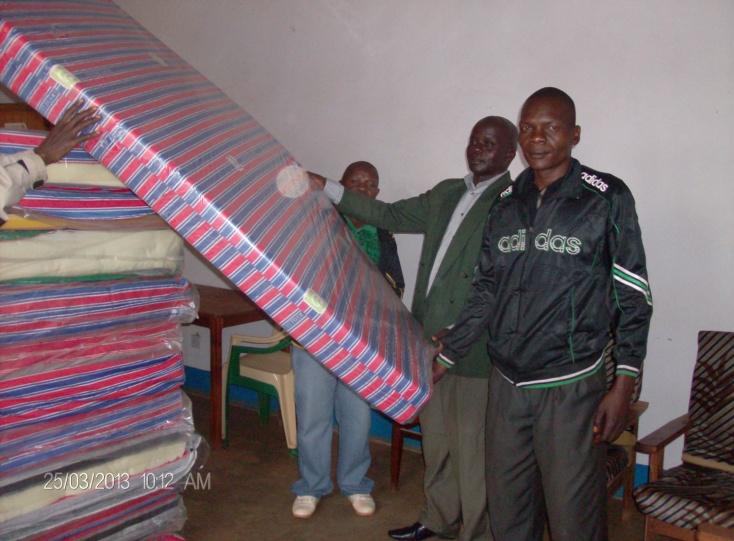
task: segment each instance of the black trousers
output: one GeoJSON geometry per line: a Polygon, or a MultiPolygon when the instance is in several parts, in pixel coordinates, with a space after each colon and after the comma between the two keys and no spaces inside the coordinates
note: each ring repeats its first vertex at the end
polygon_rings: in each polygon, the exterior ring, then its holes
{"type": "Polygon", "coordinates": [[[515,387],[495,369],[490,376],[487,412],[486,445],[487,460],[486,469],[490,525],[496,541],[542,541],[546,512],[553,541],[602,541],[607,539],[606,510],[605,445],[594,446],[592,442],[593,419],[598,405],[607,390],[603,370],[579,381],[557,387],[542,389],[524,389],[515,387]]]}

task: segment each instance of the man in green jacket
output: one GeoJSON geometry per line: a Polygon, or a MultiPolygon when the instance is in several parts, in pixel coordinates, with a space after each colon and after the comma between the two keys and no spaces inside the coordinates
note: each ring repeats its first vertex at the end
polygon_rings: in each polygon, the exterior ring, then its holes
{"type": "MultiPolygon", "coordinates": [[[[491,116],[480,120],[472,129],[466,153],[470,174],[463,178],[446,179],[421,195],[389,204],[344,191],[335,181],[325,181],[325,193],[336,203],[339,210],[364,222],[398,233],[421,233],[424,237],[411,312],[423,326],[427,338],[452,323],[467,298],[479,253],[484,224],[489,211],[501,192],[512,184],[507,168],[516,155],[517,129],[510,121],[501,117],[491,116]]],[[[485,339],[476,344],[456,370],[452,370],[434,387],[433,394],[420,416],[425,464],[424,486],[425,502],[417,522],[410,526],[388,531],[392,538],[402,540],[420,540],[435,536],[457,537],[461,541],[486,540],[490,536],[486,502],[484,441],[489,365],[485,339]]],[[[324,183],[323,177],[311,175],[318,182],[324,183]]]]}

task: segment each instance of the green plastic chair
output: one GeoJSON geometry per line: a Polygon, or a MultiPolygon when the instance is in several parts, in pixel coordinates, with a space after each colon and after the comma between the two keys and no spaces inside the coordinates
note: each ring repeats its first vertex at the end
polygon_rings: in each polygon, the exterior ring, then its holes
{"type": "Polygon", "coordinates": [[[224,384],[226,391],[224,395],[222,431],[225,445],[229,444],[227,426],[229,419],[230,385],[235,385],[257,391],[259,404],[259,416],[261,424],[267,424],[270,417],[270,398],[278,398],[288,451],[293,456],[297,455],[296,417],[295,410],[295,380],[291,362],[290,350],[291,340],[286,333],[275,331],[270,337],[235,335],[231,336],[229,363],[224,384]]]}

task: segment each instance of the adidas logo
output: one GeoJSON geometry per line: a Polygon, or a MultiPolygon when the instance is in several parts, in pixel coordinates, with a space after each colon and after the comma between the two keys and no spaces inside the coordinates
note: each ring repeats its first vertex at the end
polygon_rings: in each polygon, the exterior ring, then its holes
{"type": "MultiPolygon", "coordinates": [[[[572,255],[576,255],[580,253],[582,245],[582,241],[577,237],[558,235],[553,235],[552,228],[535,236],[534,245],[537,250],[572,255]]],[[[526,251],[527,241],[527,233],[525,228],[518,230],[516,234],[503,236],[499,240],[497,244],[498,249],[503,253],[522,252],[526,251]]]]}
{"type": "Polygon", "coordinates": [[[581,175],[582,178],[585,182],[598,189],[602,192],[606,192],[608,188],[608,185],[595,175],[584,172],[582,172],[581,175]]]}

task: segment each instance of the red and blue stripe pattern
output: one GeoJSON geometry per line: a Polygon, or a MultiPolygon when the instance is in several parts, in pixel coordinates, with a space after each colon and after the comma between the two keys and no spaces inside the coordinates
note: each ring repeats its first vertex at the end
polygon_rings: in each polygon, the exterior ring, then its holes
{"type": "MultiPolygon", "coordinates": [[[[29,214],[76,220],[116,220],[137,218],[154,214],[153,210],[130,190],[126,188],[80,185],[73,185],[74,181],[73,173],[68,177],[63,185],[46,184],[39,188],[30,190],[26,194],[13,208],[29,214]]],[[[27,132],[0,129],[0,153],[8,154],[35,149],[43,140],[46,132],[27,132]]],[[[78,146],[70,152],[62,162],[70,165],[75,163],[84,164],[97,164],[96,160],[78,146]]]]}
{"type": "MultiPolygon", "coordinates": [[[[48,132],[40,131],[32,131],[16,130],[0,128],[0,153],[5,154],[11,154],[36,149],[45,138],[48,132]]],[[[98,163],[92,156],[81,147],[74,147],[59,163],[68,165],[75,164],[88,164],[90,165],[98,163]]]]}
{"type": "Polygon", "coordinates": [[[75,220],[121,220],[153,215],[153,211],[129,189],[86,186],[74,186],[46,184],[39,188],[30,190],[25,195],[14,207],[21,211],[36,215],[40,215],[75,220]]]}
{"type": "Polygon", "coordinates": [[[4,428],[0,433],[0,487],[8,480],[27,477],[29,471],[47,471],[52,468],[56,469],[85,459],[101,451],[107,451],[124,444],[169,432],[184,433],[194,432],[190,420],[191,412],[185,408],[180,389],[145,396],[140,396],[126,400],[110,401],[90,410],[14,428],[4,428]]]}
{"type": "Polygon", "coordinates": [[[186,518],[181,496],[176,492],[164,489],[155,491],[87,514],[77,513],[77,518],[27,538],[27,541],[76,541],[104,539],[127,529],[135,529],[135,538],[146,539],[151,535],[171,531],[177,531],[186,518]]]}
{"type": "Polygon", "coordinates": [[[79,366],[63,367],[51,371],[0,381],[0,425],[4,430],[93,411],[108,403],[115,404],[140,396],[148,396],[179,388],[184,380],[182,358],[179,353],[160,357],[148,358],[134,357],[79,366]]]}
{"type": "MultiPolygon", "coordinates": [[[[0,539],[26,539],[42,532],[62,525],[81,517],[126,501],[130,501],[151,493],[151,489],[169,486],[168,491],[174,493],[195,462],[198,454],[199,436],[175,434],[158,434],[158,437],[139,442],[132,442],[128,445],[103,453],[92,459],[73,464],[58,472],[91,471],[102,475],[120,471],[119,459],[134,459],[146,454],[154,456],[158,465],[152,466],[140,463],[132,469],[128,468],[124,483],[113,482],[109,489],[103,483],[93,489],[64,494],[68,489],[52,490],[50,495],[53,500],[42,508],[31,500],[19,508],[11,509],[11,517],[0,524],[0,539]],[[150,479],[154,476],[160,481],[157,487],[151,487],[150,479]]],[[[43,491],[48,482],[48,475],[43,473],[4,487],[0,494],[0,507],[7,506],[7,499],[13,500],[14,495],[28,490],[43,491]]]]}
{"type": "Polygon", "coordinates": [[[421,329],[353,240],[326,198],[318,191],[279,191],[278,183],[297,163],[254,119],[109,1],[22,1],[6,3],[0,16],[0,80],[53,122],[79,97],[99,108],[102,118],[97,128],[102,134],[84,147],[117,176],[233,282],[316,357],[375,407],[402,423],[414,417],[430,393],[429,362],[433,352],[422,336],[421,329]]]}
{"type": "Polygon", "coordinates": [[[101,333],[75,335],[59,339],[51,338],[36,340],[31,343],[20,342],[0,349],[0,386],[3,380],[34,374],[43,373],[63,367],[79,366],[104,361],[112,361],[123,358],[160,356],[182,352],[182,336],[178,323],[164,320],[139,327],[120,326],[101,333]]]}
{"type": "Polygon", "coordinates": [[[76,282],[26,285],[0,284],[0,328],[4,329],[0,336],[0,349],[23,343],[31,343],[38,340],[59,339],[76,336],[80,333],[96,333],[124,325],[145,325],[167,320],[187,323],[196,318],[196,308],[191,285],[183,278],[128,279],[93,282],[76,282]]]}

